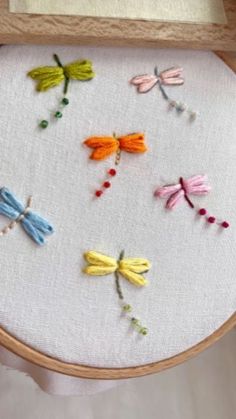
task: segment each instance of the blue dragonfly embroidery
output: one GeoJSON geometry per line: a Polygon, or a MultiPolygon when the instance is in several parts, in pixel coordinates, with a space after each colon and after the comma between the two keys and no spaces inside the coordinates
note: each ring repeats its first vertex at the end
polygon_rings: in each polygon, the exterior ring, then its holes
{"type": "Polygon", "coordinates": [[[45,235],[49,235],[53,233],[53,227],[49,223],[49,222],[31,210],[32,197],[29,198],[26,207],[18,200],[10,190],[5,187],[0,189],[0,214],[1,214],[12,220],[1,232],[0,230],[0,235],[6,234],[10,230],[18,223],[20,223],[28,235],[39,245],[43,245],[45,242],[45,235]]]}

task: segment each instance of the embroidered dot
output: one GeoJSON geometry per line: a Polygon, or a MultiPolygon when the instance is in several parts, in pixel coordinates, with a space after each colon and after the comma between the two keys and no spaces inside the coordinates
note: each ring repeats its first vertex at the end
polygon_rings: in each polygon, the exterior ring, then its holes
{"type": "Polygon", "coordinates": [[[228,228],[229,227],[229,223],[225,221],[224,220],[221,224],[222,227],[224,228],[228,228]]]}
{"type": "Polygon", "coordinates": [[[124,312],[131,312],[132,310],[132,306],[129,304],[127,304],[123,306],[122,309],[124,312]]]}
{"type": "Polygon", "coordinates": [[[138,332],[143,335],[144,335],[144,336],[148,334],[148,329],[145,327],[141,327],[140,331],[138,332]]]}
{"type": "Polygon", "coordinates": [[[46,120],[42,120],[39,125],[40,127],[44,129],[48,127],[48,121],[46,120]]]}
{"type": "Polygon", "coordinates": [[[199,215],[203,216],[207,214],[207,210],[205,208],[201,208],[201,210],[200,208],[198,212],[199,214],[199,215]]]}
{"type": "Polygon", "coordinates": [[[186,106],[184,104],[180,103],[179,102],[176,106],[177,113],[178,112],[183,112],[186,108],[186,106]]]}
{"type": "Polygon", "coordinates": [[[97,190],[95,193],[96,197],[100,197],[103,193],[101,190],[97,190]]]}
{"type": "Polygon", "coordinates": [[[65,97],[62,99],[62,104],[64,105],[68,105],[69,103],[69,99],[65,97]]]}
{"type": "Polygon", "coordinates": [[[117,172],[116,171],[116,170],[112,168],[112,170],[111,168],[108,172],[110,176],[115,176],[117,172]]]}
{"type": "Polygon", "coordinates": [[[62,113],[59,111],[57,111],[54,116],[58,119],[61,118],[62,118],[62,113]]]}
{"type": "Polygon", "coordinates": [[[193,111],[190,111],[189,114],[190,114],[190,118],[191,120],[195,120],[197,116],[197,113],[193,111]]]}
{"type": "Polygon", "coordinates": [[[104,187],[106,188],[110,188],[111,187],[111,183],[109,181],[105,181],[103,184],[104,187]]]}
{"type": "Polygon", "coordinates": [[[209,217],[208,217],[207,221],[212,224],[215,223],[216,220],[215,217],[211,216],[209,217]]]}

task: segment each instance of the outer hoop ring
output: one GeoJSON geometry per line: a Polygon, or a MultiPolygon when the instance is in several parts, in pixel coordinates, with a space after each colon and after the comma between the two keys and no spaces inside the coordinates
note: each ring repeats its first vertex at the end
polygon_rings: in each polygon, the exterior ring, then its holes
{"type": "Polygon", "coordinates": [[[42,353],[25,344],[14,337],[1,327],[0,328],[0,344],[8,350],[30,362],[38,366],[43,367],[56,372],[71,376],[90,379],[119,379],[132,378],[147,375],[161,371],[180,364],[203,351],[222,337],[236,325],[236,311],[227,321],[209,336],[185,351],[166,359],[152,363],[133,367],[119,368],[100,368],[83,365],[68,363],[58,360],[42,353]]]}

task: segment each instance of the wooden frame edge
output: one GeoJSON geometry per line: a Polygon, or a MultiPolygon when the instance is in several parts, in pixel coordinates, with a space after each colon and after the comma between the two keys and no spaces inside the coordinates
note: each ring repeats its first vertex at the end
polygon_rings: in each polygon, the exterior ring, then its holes
{"type": "Polygon", "coordinates": [[[77,377],[91,379],[122,379],[139,377],[162,371],[171,367],[176,366],[186,361],[206,349],[221,338],[235,326],[236,326],[236,311],[228,320],[209,336],[190,348],[178,354],[160,361],[138,366],[121,368],[104,368],[68,363],[56,359],[42,353],[25,344],[0,327],[0,344],[6,349],[12,352],[16,355],[36,365],[50,370],[55,372],[77,377]]]}
{"type": "Polygon", "coordinates": [[[224,51],[215,51],[216,56],[218,56],[232,71],[236,73],[236,53],[230,52],[232,53],[228,52],[228,53],[224,51]]]}

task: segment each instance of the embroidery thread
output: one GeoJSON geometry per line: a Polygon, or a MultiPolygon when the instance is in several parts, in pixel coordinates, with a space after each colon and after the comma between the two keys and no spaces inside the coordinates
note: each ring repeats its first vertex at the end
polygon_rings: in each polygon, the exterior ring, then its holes
{"type": "MultiPolygon", "coordinates": [[[[57,54],[54,54],[53,57],[57,65],[58,66],[51,66],[39,67],[32,70],[28,72],[28,76],[37,81],[36,90],[40,92],[44,92],[51,88],[60,85],[64,80],[64,86],[63,91],[64,95],[67,94],[69,82],[72,80],[84,81],[88,81],[92,79],[95,75],[92,68],[92,62],[88,60],[78,60],[69,64],[64,66],[61,62],[57,54]]],[[[69,99],[65,96],[61,100],[59,109],[54,113],[54,118],[57,120],[62,118],[63,114],[62,109],[69,104],[69,99]]],[[[39,127],[43,129],[47,128],[49,123],[48,120],[44,119],[39,123],[39,127]]]]}
{"type": "Polygon", "coordinates": [[[116,290],[121,304],[122,313],[125,314],[133,328],[139,333],[143,335],[148,335],[148,329],[141,324],[139,319],[130,315],[133,309],[132,306],[124,301],[124,297],[120,282],[119,274],[122,276],[135,286],[140,287],[147,285],[148,281],[144,278],[143,274],[148,272],[151,266],[150,262],[146,259],[140,258],[124,258],[124,251],[121,252],[118,260],[95,251],[90,251],[84,254],[84,257],[88,264],[84,269],[84,273],[94,276],[99,276],[108,275],[114,273],[116,290]]]}
{"type": "Polygon", "coordinates": [[[137,91],[140,93],[147,93],[156,85],[158,86],[161,92],[163,97],[168,103],[170,109],[175,108],[178,114],[182,114],[185,110],[188,114],[191,121],[195,120],[197,113],[188,107],[185,103],[175,101],[168,96],[163,86],[180,85],[184,84],[184,80],[182,76],[183,69],[180,67],[173,67],[169,69],[163,71],[159,73],[156,66],[154,70],[154,75],[144,74],[133,77],[130,81],[131,84],[137,87],[137,91]]]}
{"type": "Polygon", "coordinates": [[[6,187],[0,188],[0,197],[2,201],[0,204],[0,214],[5,216],[11,220],[12,220],[9,224],[0,231],[0,236],[7,234],[11,230],[18,224],[20,223],[24,229],[27,234],[39,245],[43,245],[45,242],[45,235],[49,235],[53,233],[53,227],[49,223],[49,222],[31,210],[32,198],[33,197],[29,197],[26,207],[17,199],[13,193],[9,191],[6,187]]]}
{"type": "Polygon", "coordinates": [[[212,188],[207,184],[207,175],[196,175],[184,180],[181,176],[178,184],[168,185],[159,188],[154,192],[154,196],[161,198],[167,198],[166,207],[168,209],[172,209],[179,203],[184,200],[188,203],[189,207],[197,212],[199,216],[204,216],[207,222],[211,224],[215,223],[225,229],[229,227],[229,223],[227,221],[216,219],[216,217],[208,214],[208,211],[204,208],[197,208],[190,199],[189,195],[201,196],[202,195],[207,195],[212,188]]]}
{"type": "MultiPolygon", "coordinates": [[[[140,133],[133,133],[125,136],[117,137],[114,133],[112,137],[90,137],[84,141],[85,145],[93,150],[90,156],[90,159],[99,161],[107,158],[114,153],[116,153],[115,166],[118,166],[121,158],[121,152],[125,151],[129,153],[143,153],[147,151],[147,147],[145,143],[144,134],[140,133]]],[[[103,183],[101,189],[95,191],[95,196],[100,197],[106,189],[111,188],[111,183],[108,179],[117,175],[117,169],[112,168],[107,171],[107,179],[103,183]]]]}

